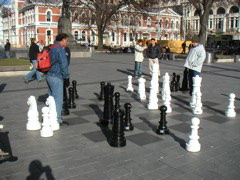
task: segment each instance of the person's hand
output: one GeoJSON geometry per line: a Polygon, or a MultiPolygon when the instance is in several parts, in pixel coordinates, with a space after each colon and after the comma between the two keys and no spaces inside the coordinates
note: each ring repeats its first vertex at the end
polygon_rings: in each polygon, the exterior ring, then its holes
{"type": "Polygon", "coordinates": [[[70,82],[69,78],[65,78],[67,79],[64,79],[64,85],[65,87],[69,87],[70,83],[70,82]]]}

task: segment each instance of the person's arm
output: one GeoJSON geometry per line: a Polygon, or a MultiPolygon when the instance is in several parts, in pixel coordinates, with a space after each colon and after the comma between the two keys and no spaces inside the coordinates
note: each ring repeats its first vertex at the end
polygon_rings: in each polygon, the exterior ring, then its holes
{"type": "Polygon", "coordinates": [[[65,79],[69,78],[68,66],[68,62],[65,50],[61,47],[57,49],[59,50],[60,67],[63,78],[65,79]]]}
{"type": "Polygon", "coordinates": [[[146,47],[142,47],[137,45],[136,47],[135,45],[135,51],[139,52],[143,52],[145,48],[146,47]]]}
{"type": "Polygon", "coordinates": [[[193,59],[192,66],[195,67],[196,67],[202,64],[203,64],[204,60],[205,62],[206,57],[206,53],[204,49],[204,48],[198,52],[197,53],[197,57],[194,61],[193,59]]]}

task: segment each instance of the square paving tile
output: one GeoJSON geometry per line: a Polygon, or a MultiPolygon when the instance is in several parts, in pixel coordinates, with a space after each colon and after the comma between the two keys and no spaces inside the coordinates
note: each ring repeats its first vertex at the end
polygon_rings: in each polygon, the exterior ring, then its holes
{"type": "Polygon", "coordinates": [[[157,137],[146,132],[142,132],[144,133],[140,133],[135,135],[127,136],[127,140],[128,140],[140,146],[142,146],[152,143],[157,142],[163,140],[159,137],[157,137]]]}
{"type": "Polygon", "coordinates": [[[177,120],[183,122],[190,122],[192,118],[192,116],[191,115],[183,114],[176,114],[178,115],[171,116],[171,119],[177,120]]]}
{"type": "Polygon", "coordinates": [[[223,116],[219,115],[213,115],[211,116],[206,117],[203,119],[210,121],[221,124],[229,121],[229,119],[223,116]]]}
{"type": "Polygon", "coordinates": [[[146,119],[147,120],[159,119],[160,115],[160,110],[159,113],[151,112],[149,112],[141,114],[136,115],[137,117],[146,119]]]}
{"type": "Polygon", "coordinates": [[[101,131],[95,131],[91,132],[82,134],[84,136],[94,142],[99,142],[107,140],[107,139],[103,132],[101,131]]]}
{"type": "Polygon", "coordinates": [[[219,105],[219,103],[217,103],[210,101],[203,101],[202,104],[203,102],[203,106],[209,106],[210,107],[219,105]]]}
{"type": "Polygon", "coordinates": [[[150,123],[152,122],[148,122],[151,124],[148,124],[144,122],[142,122],[134,124],[134,128],[135,127],[141,130],[145,131],[152,130],[152,128],[154,125],[150,123]]]}
{"type": "Polygon", "coordinates": [[[66,119],[66,122],[70,123],[68,124],[70,125],[74,125],[86,123],[88,123],[90,122],[80,117],[73,117],[75,118],[66,119]]]}
{"type": "Polygon", "coordinates": [[[172,125],[174,126],[169,126],[169,130],[171,131],[171,129],[181,132],[186,134],[190,132],[191,132],[191,126],[190,128],[191,125],[187,123],[180,123],[182,124],[172,125]]]}
{"type": "Polygon", "coordinates": [[[94,113],[92,109],[88,109],[90,110],[84,110],[72,112],[74,114],[80,117],[81,116],[89,115],[94,113]]]}

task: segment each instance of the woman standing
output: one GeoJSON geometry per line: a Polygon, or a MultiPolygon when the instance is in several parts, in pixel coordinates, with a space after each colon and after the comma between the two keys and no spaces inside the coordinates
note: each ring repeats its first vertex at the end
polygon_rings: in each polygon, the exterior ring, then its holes
{"type": "Polygon", "coordinates": [[[28,83],[32,78],[36,73],[36,79],[39,81],[41,81],[41,74],[40,72],[36,70],[37,58],[37,56],[39,52],[39,47],[36,43],[36,39],[34,38],[33,38],[31,40],[31,45],[29,50],[29,54],[30,62],[32,63],[32,67],[33,67],[31,71],[24,77],[25,81],[25,83],[28,83]]]}
{"type": "Polygon", "coordinates": [[[134,74],[135,78],[140,78],[142,74],[142,63],[144,58],[143,53],[144,49],[148,48],[147,47],[143,47],[143,41],[140,39],[135,47],[135,67],[134,74]]]}

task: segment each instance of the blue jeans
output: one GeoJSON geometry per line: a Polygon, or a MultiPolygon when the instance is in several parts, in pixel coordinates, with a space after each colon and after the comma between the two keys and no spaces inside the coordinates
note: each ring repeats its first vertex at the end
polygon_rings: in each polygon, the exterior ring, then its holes
{"type": "Polygon", "coordinates": [[[36,66],[37,60],[32,60],[33,68],[24,78],[25,80],[29,80],[34,76],[32,75],[36,74],[36,77],[38,81],[41,80],[41,73],[40,72],[36,70],[36,66]]]}
{"type": "Polygon", "coordinates": [[[7,59],[8,58],[10,58],[10,51],[5,51],[7,59]]]}
{"type": "Polygon", "coordinates": [[[63,103],[63,79],[57,78],[59,77],[49,76],[47,74],[46,78],[49,90],[49,96],[53,96],[55,101],[57,114],[57,118],[59,123],[62,123],[62,119],[61,115],[63,103]]]}
{"type": "Polygon", "coordinates": [[[140,62],[135,61],[135,65],[134,76],[137,77],[141,77],[142,73],[142,63],[140,62]]]}
{"type": "Polygon", "coordinates": [[[192,78],[197,76],[198,74],[200,76],[201,73],[193,70],[189,69],[189,80],[190,94],[191,96],[193,89],[193,79],[192,78]]]}

